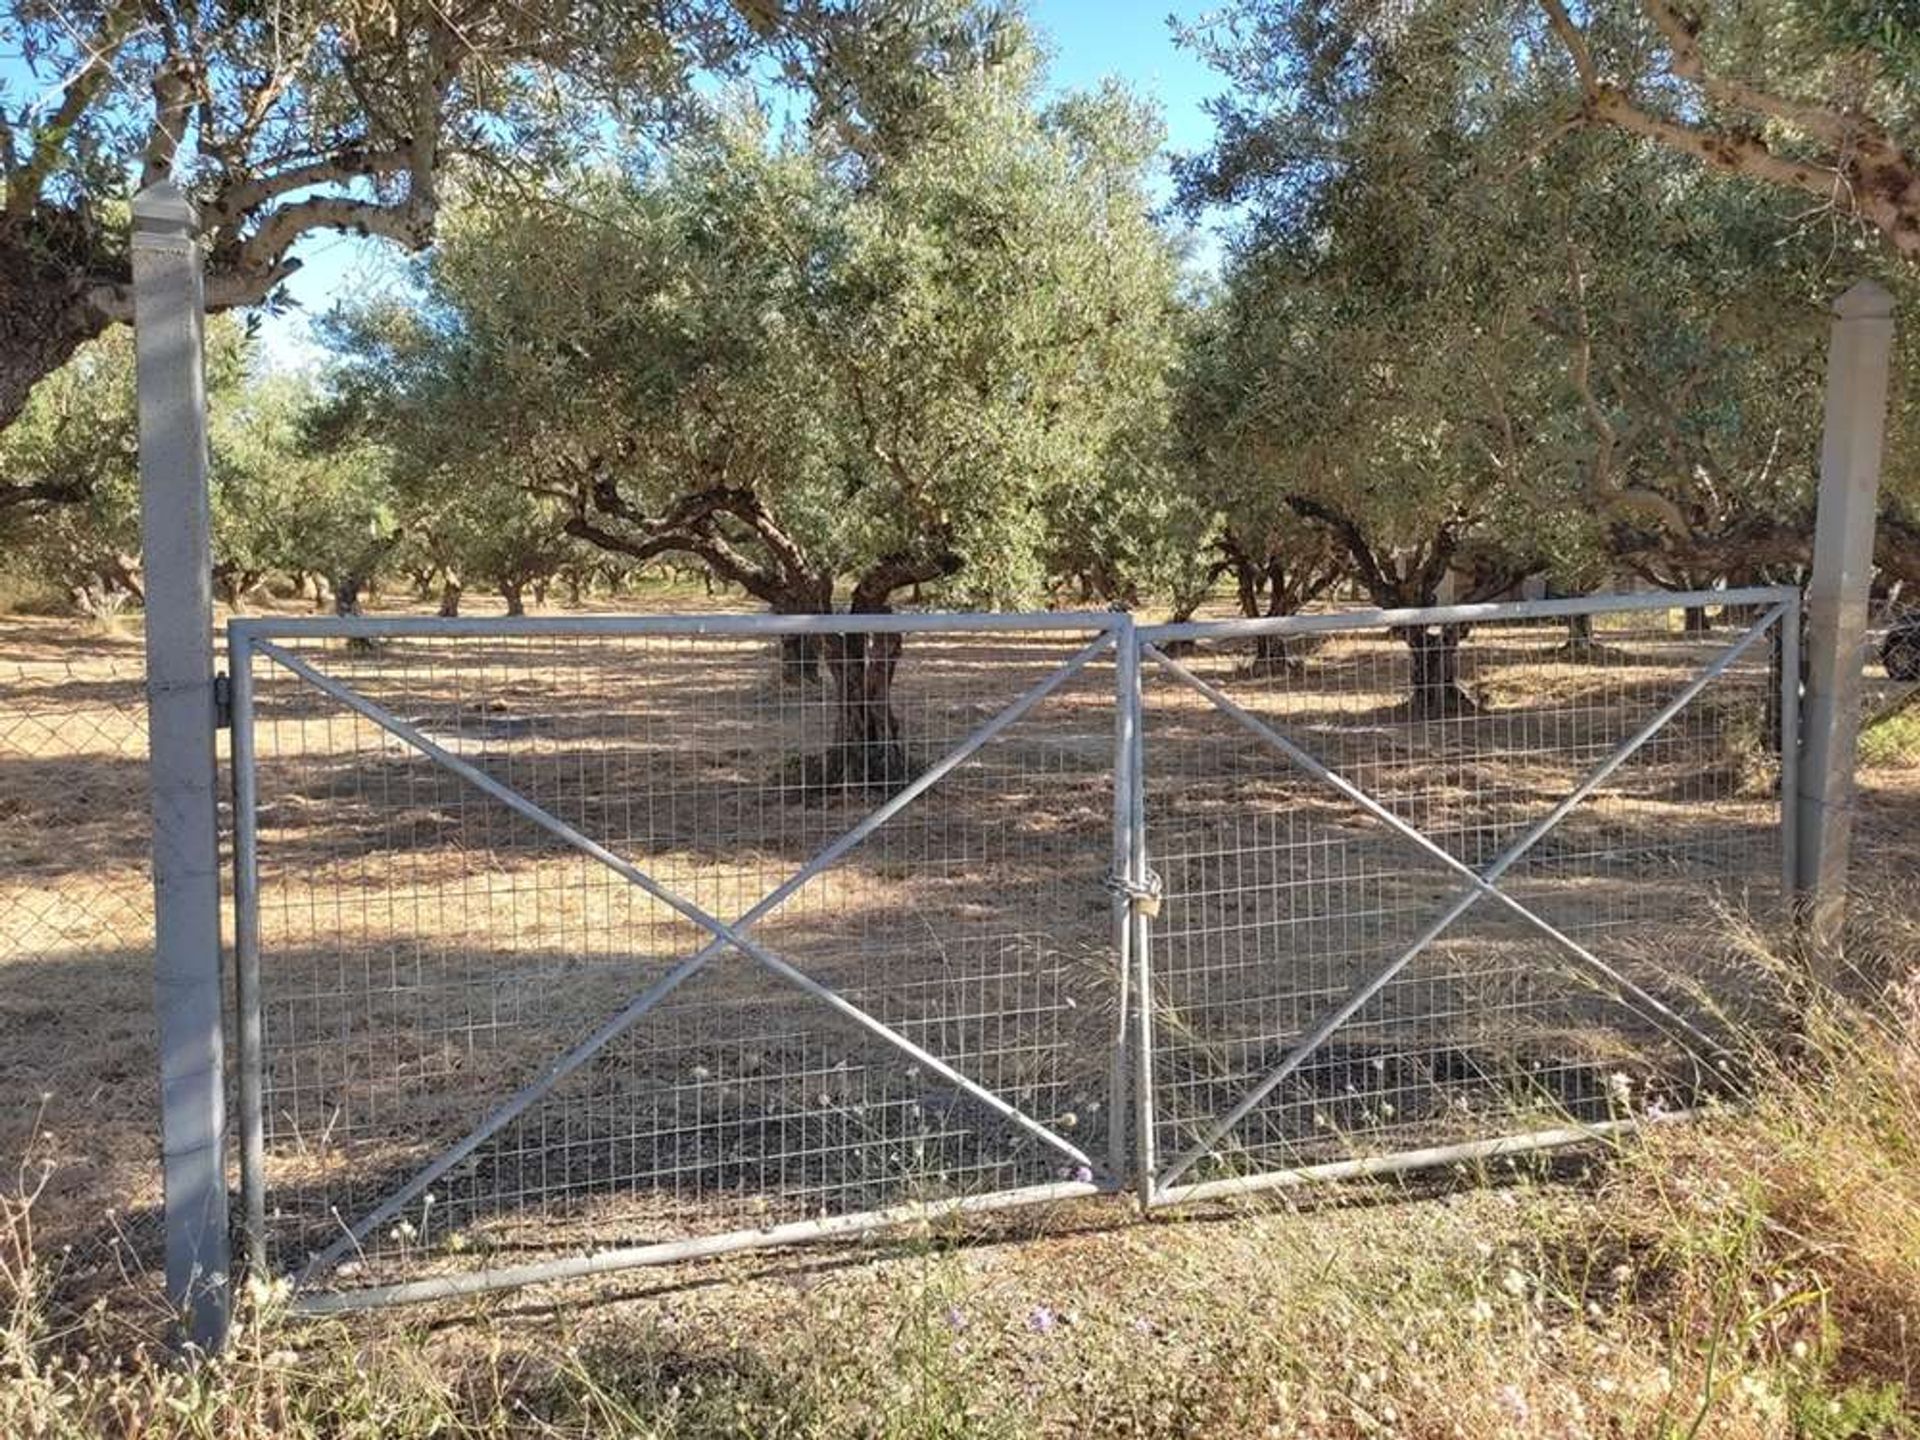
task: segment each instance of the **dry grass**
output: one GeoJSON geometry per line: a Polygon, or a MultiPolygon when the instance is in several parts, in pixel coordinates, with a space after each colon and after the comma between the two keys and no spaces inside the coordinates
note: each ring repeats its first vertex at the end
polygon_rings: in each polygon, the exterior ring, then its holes
{"type": "Polygon", "coordinates": [[[557,1294],[304,1326],[278,1317],[272,1295],[253,1295],[231,1356],[207,1370],[180,1370],[129,1344],[127,1319],[101,1311],[50,1333],[23,1286],[0,1352],[0,1434],[34,1436],[751,1436],[992,1437],[1016,1435],[1542,1437],[1895,1437],[1920,1433],[1911,1375],[1920,1355],[1920,1078],[1911,928],[1844,992],[1800,983],[1787,963],[1756,953],[1756,982],[1788,987],[1807,1018],[1797,1044],[1754,1056],[1765,1076],[1751,1105],[1654,1131],[1588,1160],[1320,1194],[1303,1206],[1224,1208],[1138,1225],[1096,1205],[1025,1217],[997,1232],[927,1233],[893,1243],[689,1267],[557,1294]]]}

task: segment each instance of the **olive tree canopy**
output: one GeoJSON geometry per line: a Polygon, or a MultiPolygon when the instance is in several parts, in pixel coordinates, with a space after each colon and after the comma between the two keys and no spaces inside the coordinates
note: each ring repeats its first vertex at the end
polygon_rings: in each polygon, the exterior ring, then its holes
{"type": "Polygon", "coordinates": [[[427,305],[373,307],[345,318],[341,384],[387,440],[456,484],[483,464],[566,507],[574,536],[636,560],[678,557],[784,612],[882,609],[904,588],[937,584],[969,604],[1035,596],[1041,589],[1062,498],[1155,481],[1153,415],[1163,412],[1175,337],[1175,256],[1150,219],[1143,175],[1159,139],[1156,119],[1118,88],[1042,106],[1038,54],[1020,31],[998,28],[944,73],[922,59],[910,126],[881,104],[852,106],[853,120],[778,135],[757,107],[730,104],[668,156],[578,177],[543,205],[460,208],[426,271],[427,305]]]}
{"type": "Polygon", "coordinates": [[[460,167],[515,175],[546,168],[609,125],[658,119],[680,101],[695,71],[722,69],[789,22],[770,0],[678,0],[666,5],[601,4],[594,0],[455,0],[286,0],[270,5],[194,0],[10,0],[0,18],[0,47],[21,79],[0,94],[0,426],[17,416],[31,387],[129,309],[128,198],[141,186],[171,175],[196,198],[209,248],[207,296],[214,311],[268,300],[297,264],[292,246],[314,230],[374,235],[417,249],[433,237],[445,174],[460,167]]]}

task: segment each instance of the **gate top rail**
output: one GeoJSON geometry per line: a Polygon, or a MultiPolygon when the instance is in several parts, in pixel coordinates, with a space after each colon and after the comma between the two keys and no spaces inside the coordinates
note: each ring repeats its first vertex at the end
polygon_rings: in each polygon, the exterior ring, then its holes
{"type": "Polygon", "coordinates": [[[1798,594],[1796,586],[1777,585],[1689,592],[1608,593],[1569,598],[1396,609],[1371,608],[1271,617],[1183,622],[1137,627],[1141,642],[1158,645],[1176,641],[1335,632],[1396,627],[1413,627],[1665,610],[1706,606],[1786,604],[1798,594]]]}
{"type": "Polygon", "coordinates": [[[488,638],[677,635],[704,636],[768,636],[863,633],[1114,632],[1129,628],[1133,618],[1123,611],[1059,612],[958,612],[830,613],[797,615],[716,613],[703,615],[612,614],[508,617],[360,616],[236,617],[228,622],[229,637],[237,643],[308,638],[439,638],[469,636],[488,638]]]}

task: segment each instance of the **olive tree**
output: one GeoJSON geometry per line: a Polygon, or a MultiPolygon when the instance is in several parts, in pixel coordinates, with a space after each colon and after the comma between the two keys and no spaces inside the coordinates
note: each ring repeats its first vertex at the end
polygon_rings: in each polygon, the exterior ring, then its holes
{"type": "Polygon", "coordinates": [[[1559,47],[1576,83],[1577,101],[1565,108],[1564,126],[1610,126],[1721,171],[1786,191],[1871,228],[1890,249],[1909,263],[1920,259],[1920,153],[1913,144],[1920,111],[1920,30],[1912,11],[1867,0],[1788,0],[1762,5],[1696,0],[1594,0],[1572,7],[1563,0],[1535,0],[1531,25],[1523,11],[1514,27],[1524,43],[1559,47]]]}
{"type": "MultiPolygon", "coordinates": [[[[1514,196],[1475,188],[1486,102],[1472,62],[1451,33],[1420,48],[1421,69],[1331,41],[1317,6],[1248,6],[1242,23],[1207,39],[1207,53],[1232,84],[1216,107],[1221,136],[1211,152],[1188,166],[1182,179],[1190,202],[1231,202],[1246,213],[1200,356],[1189,369],[1198,394],[1188,402],[1192,463],[1218,487],[1223,510],[1243,514],[1243,540],[1272,535],[1281,508],[1330,534],[1348,573],[1383,608],[1433,605],[1451,576],[1461,600],[1498,594],[1538,564],[1528,537],[1507,523],[1533,457],[1503,413],[1520,402],[1508,378],[1524,378],[1525,300],[1507,291],[1512,236],[1520,226],[1514,196]],[[1309,76],[1276,93],[1277,75],[1309,76]]],[[[1412,668],[1411,705],[1420,714],[1456,714],[1474,705],[1458,681],[1458,629],[1406,629],[1412,668]]]]}
{"type": "MultiPolygon", "coordinates": [[[[1246,407],[1251,397],[1235,367],[1245,362],[1246,333],[1234,330],[1233,309],[1225,296],[1212,296],[1192,330],[1180,374],[1181,405],[1175,421],[1176,473],[1191,505],[1210,507],[1211,525],[1202,540],[1208,586],[1230,576],[1239,610],[1245,618],[1274,618],[1292,614],[1329,592],[1347,573],[1346,554],[1328,527],[1290,504],[1288,490],[1259,458],[1261,447],[1247,444],[1246,407]]],[[[1286,666],[1291,659],[1283,635],[1263,635],[1255,642],[1253,662],[1255,669],[1286,666]]]]}
{"type": "Polygon", "coordinates": [[[439,614],[446,618],[460,614],[463,596],[475,585],[489,587],[499,595],[509,616],[523,615],[529,592],[539,595],[558,574],[580,559],[581,545],[565,533],[565,515],[551,502],[502,477],[470,472],[456,474],[437,470],[423,475],[397,474],[394,482],[397,525],[402,535],[394,563],[415,570],[425,583],[426,595],[437,581],[439,614]]]}
{"type": "Polygon", "coordinates": [[[128,238],[130,191],[171,175],[197,199],[208,251],[207,300],[214,311],[270,300],[298,263],[293,247],[315,231],[371,235],[417,249],[433,238],[444,175],[462,166],[513,177],[543,171],[616,123],[662,119],[684,97],[695,71],[722,72],[790,27],[827,26],[841,7],[748,0],[689,0],[669,6],[611,6],[563,0],[481,0],[431,6],[399,0],[284,0],[271,6],[203,0],[10,0],[0,18],[0,48],[14,65],[15,82],[0,93],[0,427],[18,416],[31,387],[131,309],[128,238]]]}
{"type": "Polygon", "coordinates": [[[245,387],[228,413],[211,416],[216,570],[242,568],[250,577],[272,572],[321,580],[337,615],[358,615],[368,594],[397,553],[404,536],[393,459],[383,447],[339,427],[329,393],[314,373],[268,374],[245,387]]]}
{"type": "MultiPolygon", "coordinates": [[[[424,312],[364,311],[342,326],[342,393],[356,396],[388,444],[427,447],[456,467],[482,460],[567,510],[571,535],[631,561],[688,561],[782,613],[886,610],[902,592],[931,587],[961,603],[996,603],[1036,594],[1044,584],[1050,500],[1128,473],[1128,426],[1161,378],[1174,303],[1175,260],[1149,216],[1144,172],[1158,139],[1152,117],[1119,89],[1042,106],[1038,54],[1018,26],[976,34],[977,49],[921,56],[906,112],[894,91],[802,133],[775,133],[757,110],[730,104],[670,155],[579,178],[559,204],[506,211],[479,205],[452,218],[428,271],[424,312]]],[[[824,782],[897,783],[910,765],[888,695],[899,642],[850,634],[830,641],[821,659],[842,697],[840,738],[819,772],[824,782]]],[[[791,668],[805,674],[816,657],[797,652],[791,668]]]]}
{"type": "MultiPolygon", "coordinates": [[[[103,614],[142,597],[133,344],[130,331],[115,331],[83,345],[68,362],[36,388],[15,424],[0,433],[0,489],[12,502],[0,506],[0,544],[11,558],[58,584],[65,597],[85,613],[103,614]]],[[[216,424],[228,425],[245,400],[249,343],[241,325],[227,320],[211,325],[207,339],[207,393],[216,424]]],[[[232,485],[216,481],[213,505],[216,525],[224,530],[234,516],[232,485]]],[[[218,553],[225,564],[232,547],[222,543],[218,553]]]]}
{"type": "MultiPolygon", "coordinates": [[[[1589,585],[1619,566],[1676,586],[1788,573],[1805,559],[1817,459],[1826,298],[1849,268],[1885,264],[1855,236],[1808,232],[1777,190],[1702,170],[1671,151],[1619,130],[1580,128],[1544,147],[1538,137],[1565,93],[1557,53],[1514,46],[1509,11],[1468,0],[1405,11],[1392,26],[1299,3],[1246,3],[1229,30],[1197,36],[1232,80],[1216,148],[1185,171],[1189,198],[1243,203],[1250,215],[1228,275],[1220,443],[1262,470],[1289,507],[1332,528],[1362,584],[1379,604],[1429,604],[1451,570],[1457,599],[1500,592],[1529,569],[1589,585]]],[[[1414,643],[1416,701],[1449,710],[1467,703],[1450,680],[1452,637],[1443,632],[1414,643]],[[1436,683],[1435,702],[1420,702],[1423,675],[1436,683]]]]}

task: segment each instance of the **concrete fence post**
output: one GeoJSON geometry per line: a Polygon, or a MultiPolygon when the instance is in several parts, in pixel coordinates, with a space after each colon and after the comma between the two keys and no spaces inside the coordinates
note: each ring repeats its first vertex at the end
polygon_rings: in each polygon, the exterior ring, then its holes
{"type": "Polygon", "coordinates": [[[1817,519],[1812,570],[1807,592],[1803,740],[1796,805],[1798,889],[1809,943],[1817,964],[1829,964],[1838,956],[1844,920],[1850,834],[1856,795],[1854,773],[1861,704],[1876,512],[1887,407],[1893,327],[1891,295],[1873,281],[1861,281],[1834,302],[1826,394],[1817,519]]]}
{"type": "Polygon", "coordinates": [[[204,296],[197,216],[181,190],[164,181],[141,191],[134,201],[132,249],[154,885],[156,1001],[161,1083],[166,1285],[192,1343],[212,1352],[223,1344],[230,1310],[220,906],[207,431],[204,386],[204,296]]]}

